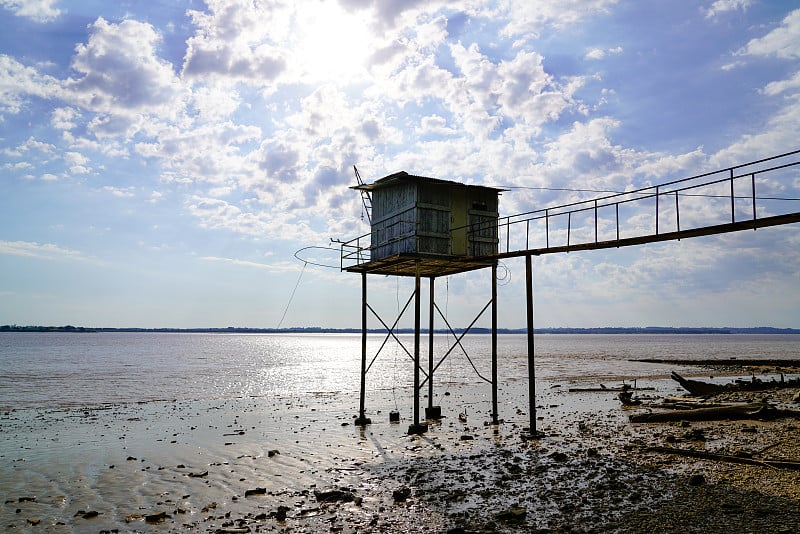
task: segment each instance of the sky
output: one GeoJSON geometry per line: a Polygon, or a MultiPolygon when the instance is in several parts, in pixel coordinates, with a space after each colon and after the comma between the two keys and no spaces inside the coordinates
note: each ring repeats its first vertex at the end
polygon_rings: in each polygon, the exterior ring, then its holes
{"type": "MultiPolygon", "coordinates": [[[[361,276],[340,271],[336,243],[370,232],[352,167],[369,183],[397,171],[507,189],[500,198],[501,217],[578,199],[566,189],[623,190],[655,184],[800,149],[800,1],[712,0],[689,2],[594,0],[403,1],[355,0],[172,0],[122,1],[0,0],[0,324],[114,327],[360,327],[361,276]]],[[[670,326],[800,327],[800,224],[621,249],[534,257],[535,324],[539,327],[670,326]]],[[[452,326],[468,326],[491,296],[489,269],[436,280],[436,300],[452,326]]],[[[498,293],[499,327],[525,327],[525,261],[512,258],[502,263],[498,293]]],[[[368,279],[369,303],[390,324],[413,290],[413,280],[371,275],[368,279]]],[[[797,170],[783,184],[800,190],[797,170]]]]}

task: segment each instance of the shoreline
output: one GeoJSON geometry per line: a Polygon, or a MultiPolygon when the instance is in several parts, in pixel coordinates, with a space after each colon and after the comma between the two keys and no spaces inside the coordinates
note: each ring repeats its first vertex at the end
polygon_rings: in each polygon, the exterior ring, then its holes
{"type": "MultiPolygon", "coordinates": [[[[607,393],[566,393],[566,382],[555,383],[537,395],[538,426],[546,436],[533,442],[521,439],[527,424],[525,380],[504,385],[500,426],[488,425],[490,403],[481,390],[466,384],[447,384],[448,395],[441,399],[446,417],[421,436],[407,436],[408,418],[389,424],[388,413],[399,406],[390,391],[370,392],[368,411],[374,423],[363,429],[352,425],[358,399],[337,391],[313,395],[121,404],[93,408],[29,408],[1,414],[3,503],[0,525],[28,532],[114,531],[167,532],[276,532],[285,531],[328,532],[509,532],[670,531],[664,525],[697,532],[678,522],[678,517],[706,518],[707,531],[737,531],[736,525],[767,526],[774,530],[800,522],[800,473],[757,466],[730,465],[647,452],[647,447],[664,444],[751,454],[763,449],[798,460],[797,421],[749,421],[679,424],[632,424],[614,396],[607,393]],[[462,409],[468,413],[464,424],[455,416],[462,409]]],[[[653,400],[676,389],[671,379],[639,380],[657,388],[653,400]]],[[[786,402],[792,391],[758,393],[764,398],[786,402]]],[[[408,412],[408,395],[398,399],[402,411],[408,412]]]]}

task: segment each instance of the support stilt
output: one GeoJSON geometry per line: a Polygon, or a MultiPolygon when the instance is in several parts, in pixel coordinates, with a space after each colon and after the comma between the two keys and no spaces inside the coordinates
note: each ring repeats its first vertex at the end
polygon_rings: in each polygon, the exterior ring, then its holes
{"type": "Polygon", "coordinates": [[[527,331],[528,365],[529,394],[530,438],[534,439],[540,437],[537,428],[536,400],[535,379],[534,320],[533,309],[533,281],[532,258],[530,255],[526,255],[526,269],[527,331]]]}
{"type": "Polygon", "coordinates": [[[491,273],[492,277],[492,329],[491,340],[492,362],[492,375],[491,379],[492,385],[492,425],[499,425],[498,412],[498,395],[497,390],[498,386],[497,369],[497,312],[498,308],[497,297],[497,263],[492,265],[491,273]]]}
{"type": "Polygon", "coordinates": [[[409,427],[408,434],[420,434],[428,431],[428,425],[425,423],[420,423],[420,401],[420,327],[421,305],[421,291],[419,260],[417,260],[417,265],[415,277],[415,313],[414,336],[414,397],[413,424],[409,427]]]}
{"type": "Polygon", "coordinates": [[[360,393],[359,414],[355,421],[355,425],[363,426],[371,423],[370,419],[366,417],[365,412],[366,365],[367,353],[367,275],[365,271],[362,275],[362,340],[361,347],[362,351],[360,383],[360,393]]]}
{"type": "Polygon", "coordinates": [[[441,406],[433,406],[433,400],[434,388],[433,384],[434,370],[434,322],[435,300],[435,286],[434,282],[435,278],[432,276],[429,280],[430,291],[429,300],[429,317],[428,340],[428,355],[429,359],[428,364],[428,404],[425,413],[425,420],[437,420],[441,419],[441,406]]]}

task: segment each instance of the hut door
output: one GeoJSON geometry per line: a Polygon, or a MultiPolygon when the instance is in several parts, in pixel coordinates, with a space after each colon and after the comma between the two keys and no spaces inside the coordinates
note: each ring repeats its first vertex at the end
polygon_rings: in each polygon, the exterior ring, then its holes
{"type": "Polygon", "coordinates": [[[463,256],[467,255],[468,235],[467,228],[468,222],[467,218],[468,212],[466,208],[466,190],[463,188],[454,188],[450,188],[451,228],[451,254],[455,256],[463,256]]]}

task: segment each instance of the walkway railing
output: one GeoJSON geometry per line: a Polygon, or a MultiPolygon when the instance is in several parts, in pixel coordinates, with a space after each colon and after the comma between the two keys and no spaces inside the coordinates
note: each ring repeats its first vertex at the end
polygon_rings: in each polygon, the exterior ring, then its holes
{"type": "Polygon", "coordinates": [[[657,185],[500,218],[498,224],[500,239],[499,257],[506,257],[624,246],[777,225],[800,221],[800,150],[657,185]]]}
{"type": "MultiPolygon", "coordinates": [[[[715,234],[800,222],[800,149],[775,156],[652,186],[559,205],[499,218],[497,222],[487,223],[497,227],[498,253],[491,258],[504,258],[592,249],[611,248],[715,234]]],[[[370,261],[370,233],[341,244],[341,269],[347,269],[370,261]]],[[[484,224],[467,227],[471,234],[480,234],[492,227],[484,224]]]]}

